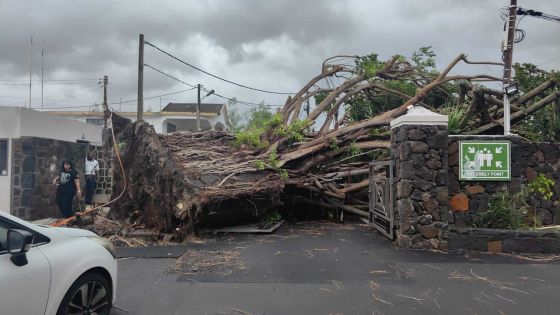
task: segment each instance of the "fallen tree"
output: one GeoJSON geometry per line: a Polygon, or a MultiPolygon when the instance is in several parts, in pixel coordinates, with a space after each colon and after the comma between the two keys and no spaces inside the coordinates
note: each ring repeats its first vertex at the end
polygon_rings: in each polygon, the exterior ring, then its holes
{"type": "MultiPolygon", "coordinates": [[[[253,130],[235,135],[213,131],[157,135],[152,127],[143,122],[131,122],[114,115],[113,128],[118,134],[126,174],[116,174],[128,178],[127,194],[114,206],[118,215],[142,222],[146,227],[168,232],[172,230],[181,235],[192,232],[197,226],[234,224],[265,216],[271,211],[303,204],[331,211],[346,211],[361,216],[367,216],[368,163],[373,159],[380,160],[389,158],[390,140],[388,129],[391,120],[405,113],[410,106],[420,104],[437,111],[449,110],[447,106],[430,101],[435,93],[443,94],[458,107],[467,108],[455,123],[474,134],[498,132],[502,119],[500,93],[475,83],[479,81],[500,81],[500,78],[487,75],[449,75],[458,63],[497,65],[493,62],[470,62],[465,54],[460,54],[440,73],[426,72],[400,55],[383,62],[371,57],[366,59],[353,56],[338,56],[325,60],[320,74],[313,78],[276,113],[263,130],[253,130]],[[358,121],[351,121],[349,106],[358,98],[372,100],[385,95],[399,99],[399,105],[358,121]],[[315,107],[304,119],[300,119],[303,103],[322,94],[315,107]],[[402,82],[417,87],[413,96],[392,88],[391,82],[402,82]],[[319,81],[335,78],[340,83],[333,88],[320,88],[319,81]],[[310,127],[322,122],[317,132],[311,132],[310,127]]],[[[554,78],[534,90],[512,100],[512,120],[519,121],[560,97],[554,78]]]]}

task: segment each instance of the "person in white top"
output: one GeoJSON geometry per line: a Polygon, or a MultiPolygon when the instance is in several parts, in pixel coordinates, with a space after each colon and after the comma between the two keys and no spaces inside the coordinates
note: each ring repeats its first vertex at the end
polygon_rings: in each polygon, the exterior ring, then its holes
{"type": "Polygon", "coordinates": [[[96,180],[99,170],[99,162],[95,159],[93,154],[89,153],[85,162],[85,179],[86,185],[85,200],[85,204],[92,206],[93,204],[93,197],[96,187],[96,180]]]}

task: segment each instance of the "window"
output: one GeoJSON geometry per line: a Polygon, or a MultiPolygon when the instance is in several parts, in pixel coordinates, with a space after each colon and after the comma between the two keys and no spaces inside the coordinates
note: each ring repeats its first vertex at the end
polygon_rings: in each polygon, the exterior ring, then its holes
{"type": "Polygon", "coordinates": [[[104,119],[92,118],[86,118],[86,123],[97,125],[104,125],[104,119]]]}
{"type": "Polygon", "coordinates": [[[175,124],[169,123],[167,123],[167,133],[169,133],[176,132],[177,128],[175,124]]]}
{"type": "Polygon", "coordinates": [[[8,140],[6,139],[0,139],[0,176],[4,175],[8,175],[8,140]]]}

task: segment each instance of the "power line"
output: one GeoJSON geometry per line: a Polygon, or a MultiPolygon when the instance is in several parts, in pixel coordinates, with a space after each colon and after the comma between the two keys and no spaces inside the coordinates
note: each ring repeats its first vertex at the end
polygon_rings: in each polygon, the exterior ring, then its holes
{"type": "Polygon", "coordinates": [[[188,83],[177,78],[162,71],[148,64],[144,63],[144,66],[146,66],[159,73],[177,81],[192,87],[194,88],[198,88],[195,85],[191,84],[188,83]]]}
{"type": "MultiPolygon", "coordinates": [[[[251,106],[259,106],[276,107],[282,107],[283,105],[264,104],[260,104],[249,102],[243,101],[236,99],[225,97],[215,92],[212,94],[220,98],[225,99],[230,101],[239,103],[251,106]]],[[[206,91],[209,91],[205,89],[203,89],[206,91]]]]}
{"type": "MultiPolygon", "coordinates": [[[[186,82],[175,77],[156,68],[150,65],[146,64],[143,64],[146,66],[161,74],[166,76],[172,79],[197,89],[197,86],[194,85],[186,82]]],[[[212,94],[223,99],[244,104],[251,106],[260,106],[261,104],[238,100],[221,95],[215,92],[212,93],[212,94]]],[[[211,91],[202,86],[202,90],[207,91],[205,92],[209,92],[211,91]]],[[[284,105],[265,105],[267,106],[271,106],[280,107],[284,105]]]]}
{"type": "MultiPolygon", "coordinates": [[[[144,100],[154,99],[165,96],[177,94],[185,92],[190,91],[196,88],[195,86],[195,88],[185,89],[187,90],[182,90],[164,94],[149,97],[145,97],[144,100]]],[[[87,108],[98,105],[102,105],[100,103],[98,104],[82,105],[74,106],[54,107],[45,107],[45,109],[59,109],[80,108],[87,108]]],[[[119,102],[112,102],[107,105],[113,105],[129,103],[135,102],[138,100],[136,99],[132,100],[131,100],[119,102]]]]}
{"type": "Polygon", "coordinates": [[[194,69],[206,74],[215,78],[234,85],[248,89],[265,93],[283,95],[292,95],[297,93],[280,92],[270,91],[251,87],[238,83],[234,82],[218,76],[210,73],[195,66],[190,64],[183,60],[171,54],[151,43],[145,40],[145,44],[151,46],[157,50],[170,57],[194,69]]]}
{"type": "MultiPolygon", "coordinates": [[[[69,81],[74,82],[93,81],[98,81],[101,79],[52,79],[50,80],[44,80],[44,82],[67,82],[69,81]]],[[[19,82],[23,82],[25,80],[17,79],[0,79],[0,81],[5,82],[11,82],[15,81],[19,82]]],[[[33,80],[31,81],[39,82],[42,80],[33,80]]]]}
{"type": "MultiPolygon", "coordinates": [[[[81,100],[77,100],[59,99],[55,99],[45,98],[44,100],[50,101],[63,102],[70,102],[87,103],[96,102],[94,101],[89,100],[87,101],[81,100]]],[[[25,100],[27,99],[23,97],[7,96],[0,96],[0,98],[4,98],[17,99],[25,100]]],[[[33,98],[33,100],[40,100],[40,98],[33,98]]]]}
{"type": "MultiPolygon", "coordinates": [[[[50,83],[46,82],[43,84],[48,85],[81,85],[85,86],[96,85],[98,84],[94,82],[85,82],[81,83],[77,82],[56,82],[50,83]]],[[[1,83],[0,81],[0,86],[29,86],[29,83],[1,83]]],[[[32,83],[32,85],[40,85],[40,83],[32,83]]]]}

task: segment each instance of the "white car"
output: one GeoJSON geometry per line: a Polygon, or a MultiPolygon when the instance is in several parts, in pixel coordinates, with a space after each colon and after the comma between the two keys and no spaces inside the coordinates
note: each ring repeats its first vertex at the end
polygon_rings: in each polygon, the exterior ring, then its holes
{"type": "Polygon", "coordinates": [[[109,314],[113,302],[116,298],[117,276],[117,263],[115,249],[112,243],[90,231],[71,228],[56,228],[32,224],[0,211],[0,314],[12,315],[99,314],[104,315],[109,314]]]}

